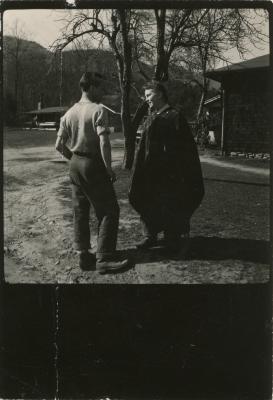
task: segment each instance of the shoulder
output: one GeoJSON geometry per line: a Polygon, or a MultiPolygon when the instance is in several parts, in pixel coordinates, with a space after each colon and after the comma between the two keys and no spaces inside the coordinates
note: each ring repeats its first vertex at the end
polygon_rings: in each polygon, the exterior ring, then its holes
{"type": "Polygon", "coordinates": [[[94,117],[97,118],[107,117],[108,113],[106,108],[105,108],[103,104],[99,103],[91,103],[90,107],[90,111],[92,111],[94,117]]]}
{"type": "Polygon", "coordinates": [[[175,108],[174,109],[174,117],[178,120],[180,124],[184,125],[187,124],[187,119],[185,115],[183,110],[181,108],[177,107],[175,108]]]}
{"type": "Polygon", "coordinates": [[[187,119],[185,117],[185,114],[182,108],[178,106],[174,107],[173,108],[174,114],[178,117],[183,119],[187,119]]]}
{"type": "Polygon", "coordinates": [[[185,132],[189,130],[189,126],[186,118],[184,112],[180,108],[176,107],[169,107],[171,108],[167,110],[168,112],[168,117],[171,123],[175,124],[176,129],[179,130],[183,130],[183,132],[185,132]]]}
{"type": "Polygon", "coordinates": [[[172,120],[177,118],[178,117],[178,113],[177,109],[171,106],[170,107],[166,109],[163,113],[163,116],[168,119],[172,120]]]}
{"type": "Polygon", "coordinates": [[[76,110],[77,108],[77,104],[79,103],[75,103],[74,105],[70,107],[62,117],[61,119],[65,120],[70,118],[76,110]]]}
{"type": "Polygon", "coordinates": [[[163,118],[168,121],[168,123],[173,125],[174,123],[177,128],[179,127],[179,124],[180,118],[179,111],[175,108],[170,106],[169,108],[164,111],[164,113],[163,118]]]}

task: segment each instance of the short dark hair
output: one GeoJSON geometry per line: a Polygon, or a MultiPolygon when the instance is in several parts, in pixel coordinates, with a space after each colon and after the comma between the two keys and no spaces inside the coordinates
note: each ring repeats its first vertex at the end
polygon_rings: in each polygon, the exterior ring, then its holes
{"type": "Polygon", "coordinates": [[[161,83],[155,80],[151,80],[151,81],[146,82],[144,86],[143,87],[144,90],[149,90],[149,89],[162,93],[162,95],[165,101],[167,102],[168,100],[168,96],[167,91],[164,85],[161,83]]]}
{"type": "Polygon", "coordinates": [[[84,91],[88,91],[91,85],[96,86],[98,86],[101,82],[103,78],[103,77],[100,73],[91,71],[93,72],[85,72],[82,76],[79,82],[79,84],[80,88],[84,91]]]}

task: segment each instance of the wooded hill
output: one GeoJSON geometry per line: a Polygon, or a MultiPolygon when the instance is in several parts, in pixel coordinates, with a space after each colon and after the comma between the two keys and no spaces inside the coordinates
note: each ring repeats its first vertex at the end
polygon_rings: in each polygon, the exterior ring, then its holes
{"type": "MultiPolygon", "coordinates": [[[[62,56],[57,56],[34,41],[25,40],[10,36],[3,36],[3,70],[5,123],[9,125],[15,124],[18,117],[22,112],[36,109],[38,102],[42,100],[43,107],[63,105],[70,106],[79,99],[80,93],[78,82],[83,72],[96,67],[104,76],[103,91],[104,95],[116,95],[116,105],[112,101],[111,106],[119,110],[118,97],[120,93],[117,68],[114,55],[111,51],[99,49],[75,50],[63,51],[62,56]]],[[[197,76],[181,67],[170,66],[170,79],[167,84],[170,95],[170,102],[182,106],[188,118],[194,118],[200,97],[200,89],[193,81],[197,76]]],[[[134,113],[140,99],[137,93],[143,94],[141,89],[146,80],[140,72],[137,65],[133,63],[133,83],[134,87],[131,91],[131,109],[134,113]]],[[[142,63],[141,67],[149,77],[153,77],[153,67],[142,63]]]]}

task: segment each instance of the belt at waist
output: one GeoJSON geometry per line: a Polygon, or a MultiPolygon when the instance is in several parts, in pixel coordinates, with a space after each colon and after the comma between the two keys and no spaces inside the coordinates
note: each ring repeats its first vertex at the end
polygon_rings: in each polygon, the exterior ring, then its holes
{"type": "Polygon", "coordinates": [[[96,157],[96,154],[91,153],[81,152],[76,151],[72,154],[76,154],[75,155],[89,158],[93,158],[96,157]]]}

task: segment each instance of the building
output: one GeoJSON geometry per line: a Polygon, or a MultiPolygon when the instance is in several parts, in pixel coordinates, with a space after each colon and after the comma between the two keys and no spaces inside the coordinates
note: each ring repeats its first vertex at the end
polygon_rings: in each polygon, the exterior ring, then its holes
{"type": "MultiPolygon", "coordinates": [[[[65,113],[69,108],[68,106],[61,106],[41,108],[38,103],[38,109],[30,111],[24,113],[24,121],[26,126],[41,128],[53,128],[58,129],[59,125],[60,119],[65,113]]],[[[115,131],[121,131],[121,121],[120,112],[113,109],[120,105],[120,97],[113,95],[103,96],[103,105],[109,112],[109,126],[115,131]]]]}
{"type": "Polygon", "coordinates": [[[271,140],[271,111],[272,104],[270,78],[270,59],[269,55],[262,56],[208,72],[207,77],[221,83],[221,136],[220,143],[223,153],[228,154],[231,152],[256,153],[269,153],[271,140]]]}
{"type": "Polygon", "coordinates": [[[63,106],[59,106],[57,107],[52,107],[42,108],[38,107],[38,109],[30,111],[24,113],[26,117],[30,118],[32,123],[32,127],[45,128],[58,128],[61,116],[65,114],[69,107],[63,106]]]}

